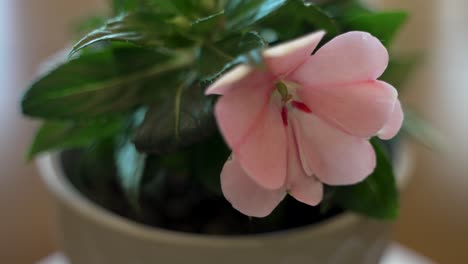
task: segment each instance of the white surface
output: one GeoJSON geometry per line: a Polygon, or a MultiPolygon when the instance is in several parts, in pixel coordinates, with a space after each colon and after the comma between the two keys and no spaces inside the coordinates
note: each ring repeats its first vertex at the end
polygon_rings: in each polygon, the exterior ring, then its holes
{"type": "Polygon", "coordinates": [[[382,259],[381,264],[436,264],[425,257],[419,255],[413,251],[401,245],[395,243],[391,245],[391,246],[382,259]]]}
{"type": "MultiPolygon", "coordinates": [[[[395,243],[389,249],[384,256],[380,264],[436,264],[431,261],[400,245],[395,243]]],[[[41,261],[36,264],[69,264],[65,257],[60,253],[56,253],[41,261]]]]}

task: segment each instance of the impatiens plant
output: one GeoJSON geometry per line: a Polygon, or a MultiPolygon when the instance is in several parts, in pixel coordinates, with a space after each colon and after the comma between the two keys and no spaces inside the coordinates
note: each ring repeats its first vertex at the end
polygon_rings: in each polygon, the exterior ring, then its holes
{"type": "Polygon", "coordinates": [[[56,62],[31,85],[22,100],[22,113],[43,120],[28,154],[29,159],[46,151],[63,150],[64,167],[71,182],[84,194],[97,203],[117,213],[144,223],[193,232],[236,233],[271,231],[315,222],[346,210],[381,219],[394,219],[398,213],[398,196],[391,160],[396,141],[384,142],[397,134],[403,122],[403,113],[396,89],[400,87],[413,63],[396,58],[387,52],[396,33],[406,19],[405,12],[376,12],[353,0],[306,1],[296,0],[112,0],[112,16],[94,17],[77,27],[83,34],[68,52],[69,56],[56,62]],[[259,217],[269,217],[259,220],[243,215],[259,217]],[[229,231],[219,229],[221,225],[228,226],[229,231]]]}

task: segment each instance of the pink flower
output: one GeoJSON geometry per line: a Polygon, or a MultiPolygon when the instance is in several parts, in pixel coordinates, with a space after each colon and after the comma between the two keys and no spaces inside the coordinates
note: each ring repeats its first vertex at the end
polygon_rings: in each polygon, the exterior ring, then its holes
{"type": "Polygon", "coordinates": [[[334,185],[350,185],[360,182],[372,173],[376,165],[375,153],[368,140],[376,135],[385,140],[395,136],[402,125],[403,115],[397,92],[391,85],[377,80],[388,66],[388,52],[376,38],[365,32],[351,32],[338,36],[311,55],[325,33],[317,32],[267,50],[263,53],[267,69],[259,69],[246,65],[236,67],[209,87],[205,94],[222,94],[215,107],[215,114],[220,129],[233,154],[226,163],[221,174],[222,189],[225,196],[236,209],[249,216],[262,217],[269,215],[288,193],[301,202],[314,206],[321,202],[323,195],[323,184],[334,185]]]}

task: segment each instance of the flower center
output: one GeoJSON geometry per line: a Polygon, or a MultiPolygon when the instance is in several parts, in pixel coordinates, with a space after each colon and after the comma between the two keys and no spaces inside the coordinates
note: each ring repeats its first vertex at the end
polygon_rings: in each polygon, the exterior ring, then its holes
{"type": "Polygon", "coordinates": [[[299,100],[297,100],[297,96],[295,93],[294,88],[288,88],[288,87],[284,82],[280,81],[275,84],[275,86],[276,90],[281,97],[281,115],[283,122],[284,126],[288,126],[288,110],[292,109],[292,108],[296,109],[305,113],[310,113],[312,112],[310,108],[305,104],[299,100]]]}

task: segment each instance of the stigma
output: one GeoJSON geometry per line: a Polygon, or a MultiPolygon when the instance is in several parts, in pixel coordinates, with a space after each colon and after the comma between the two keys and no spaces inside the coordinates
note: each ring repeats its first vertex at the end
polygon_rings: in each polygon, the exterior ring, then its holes
{"type": "Polygon", "coordinates": [[[280,81],[275,84],[276,90],[281,97],[281,115],[284,127],[285,126],[286,128],[289,124],[288,116],[288,112],[294,109],[309,114],[313,111],[304,103],[299,100],[295,94],[293,89],[289,89],[287,85],[284,82],[280,81]]]}

